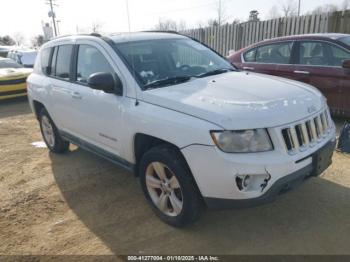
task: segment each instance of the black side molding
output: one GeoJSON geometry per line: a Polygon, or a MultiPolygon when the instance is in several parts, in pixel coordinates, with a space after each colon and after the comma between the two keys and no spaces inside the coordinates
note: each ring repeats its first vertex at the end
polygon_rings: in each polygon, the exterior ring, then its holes
{"type": "Polygon", "coordinates": [[[92,144],[81,139],[64,131],[59,130],[59,132],[62,137],[72,143],[84,149],[85,150],[95,154],[129,171],[134,173],[135,167],[135,165],[125,160],[120,157],[92,144]]]}

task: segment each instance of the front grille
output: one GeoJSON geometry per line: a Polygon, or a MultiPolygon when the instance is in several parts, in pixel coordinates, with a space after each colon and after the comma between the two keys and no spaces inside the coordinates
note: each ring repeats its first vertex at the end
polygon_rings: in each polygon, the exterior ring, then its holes
{"type": "Polygon", "coordinates": [[[331,131],[330,118],[327,109],[317,116],[292,126],[287,127],[282,129],[282,135],[287,152],[291,154],[295,154],[301,151],[304,151],[318,143],[322,141],[327,135],[331,131]]]}

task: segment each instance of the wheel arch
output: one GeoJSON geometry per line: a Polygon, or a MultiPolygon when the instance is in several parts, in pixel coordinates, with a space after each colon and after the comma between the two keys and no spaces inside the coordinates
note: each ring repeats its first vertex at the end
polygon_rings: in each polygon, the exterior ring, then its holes
{"type": "MultiPolygon", "coordinates": [[[[180,148],[174,144],[170,142],[150,135],[142,133],[137,133],[134,135],[133,146],[135,162],[135,175],[138,175],[138,165],[143,155],[152,148],[161,145],[166,145],[178,151],[181,156],[189,169],[190,170],[189,166],[180,148]]],[[[190,172],[193,178],[192,172],[190,172]]]]}
{"type": "Polygon", "coordinates": [[[39,115],[41,110],[44,108],[46,109],[46,108],[43,103],[40,102],[36,100],[33,100],[33,105],[34,113],[37,119],[39,119],[39,115]]]}

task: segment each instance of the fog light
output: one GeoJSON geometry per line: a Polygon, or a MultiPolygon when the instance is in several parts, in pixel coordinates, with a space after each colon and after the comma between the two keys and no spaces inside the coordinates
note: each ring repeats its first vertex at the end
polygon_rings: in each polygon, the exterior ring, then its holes
{"type": "Polygon", "coordinates": [[[242,176],[237,176],[236,179],[236,183],[238,188],[242,191],[247,190],[247,189],[249,186],[251,178],[250,175],[244,175],[242,176]]]}
{"type": "Polygon", "coordinates": [[[247,188],[249,184],[250,180],[250,176],[248,175],[244,177],[243,180],[243,184],[244,188],[247,188]]]}

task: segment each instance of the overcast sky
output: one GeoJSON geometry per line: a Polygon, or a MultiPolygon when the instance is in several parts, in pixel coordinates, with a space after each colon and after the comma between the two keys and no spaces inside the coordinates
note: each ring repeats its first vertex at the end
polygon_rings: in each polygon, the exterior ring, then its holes
{"type": "MultiPolygon", "coordinates": [[[[128,31],[128,27],[126,7],[126,0],[56,0],[58,5],[56,8],[57,19],[60,20],[59,26],[61,34],[70,34],[78,31],[85,31],[91,28],[92,23],[96,22],[102,25],[102,31],[107,32],[123,32],[128,31]]],[[[205,24],[208,20],[216,17],[216,9],[218,0],[128,0],[129,4],[131,27],[132,31],[151,29],[158,22],[160,18],[169,18],[178,21],[182,20],[186,22],[187,27],[194,28],[200,23],[205,24]]],[[[19,32],[24,34],[27,39],[37,34],[42,34],[42,21],[46,22],[50,21],[48,17],[49,6],[45,5],[45,0],[0,0],[1,9],[0,22],[0,35],[13,35],[19,32]]],[[[258,10],[262,19],[266,17],[271,7],[275,5],[279,6],[284,0],[222,0],[225,7],[226,14],[231,22],[233,19],[247,20],[250,10],[258,10]]],[[[313,9],[318,6],[326,4],[333,4],[340,5],[344,0],[301,0],[301,12],[304,13],[313,9]]]]}

